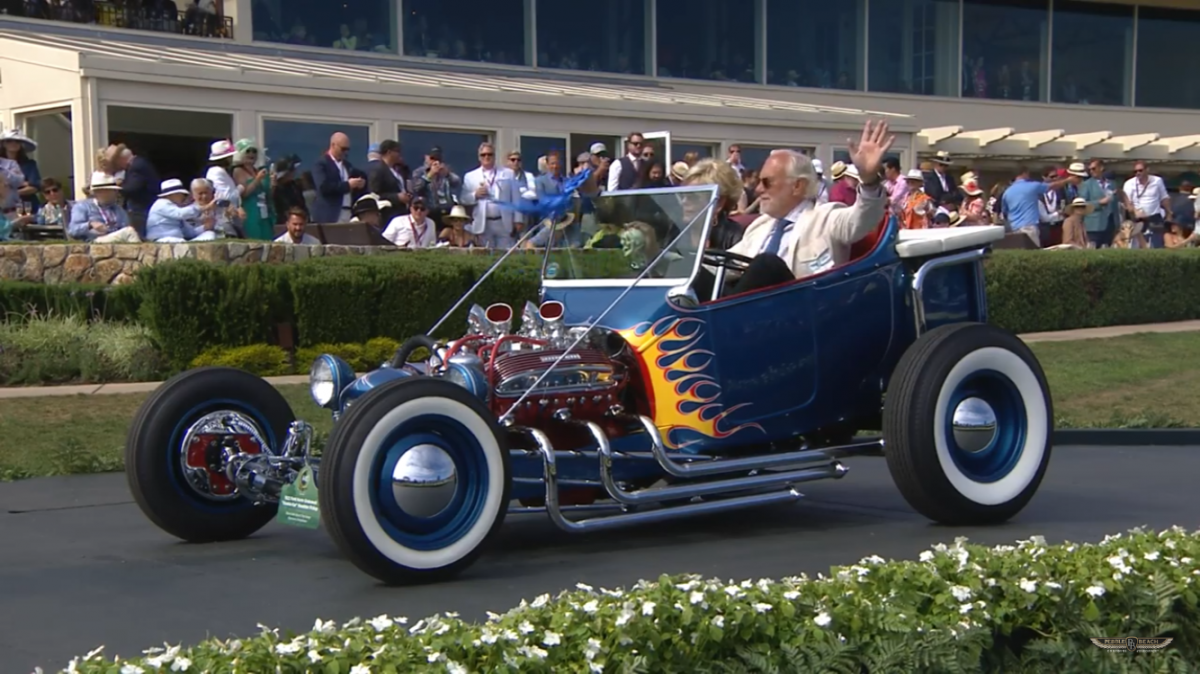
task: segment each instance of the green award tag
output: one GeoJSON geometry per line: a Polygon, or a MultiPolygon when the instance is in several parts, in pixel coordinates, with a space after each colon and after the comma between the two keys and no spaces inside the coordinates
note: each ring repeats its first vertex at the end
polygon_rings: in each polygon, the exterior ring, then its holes
{"type": "Polygon", "coordinates": [[[281,491],[277,520],[287,525],[313,529],[318,528],[320,523],[317,486],[313,476],[311,467],[306,465],[300,472],[295,481],[283,487],[281,491]]]}

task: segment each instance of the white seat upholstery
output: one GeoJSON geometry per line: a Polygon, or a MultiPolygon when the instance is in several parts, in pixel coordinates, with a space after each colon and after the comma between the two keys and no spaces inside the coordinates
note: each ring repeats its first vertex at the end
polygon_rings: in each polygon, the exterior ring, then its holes
{"type": "Polygon", "coordinates": [[[897,233],[896,249],[899,257],[904,258],[922,257],[981,247],[1004,238],[1006,234],[1004,226],[996,225],[966,226],[909,230],[903,229],[897,233]]]}

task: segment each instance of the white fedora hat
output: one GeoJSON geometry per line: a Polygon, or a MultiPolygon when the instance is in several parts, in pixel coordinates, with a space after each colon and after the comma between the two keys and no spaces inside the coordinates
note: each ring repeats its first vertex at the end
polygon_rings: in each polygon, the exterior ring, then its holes
{"type": "Polygon", "coordinates": [[[189,190],[185,188],[179,179],[169,179],[161,183],[159,197],[165,197],[174,194],[182,194],[186,195],[190,194],[189,190]]]}
{"type": "Polygon", "coordinates": [[[924,174],[918,169],[910,169],[906,175],[906,181],[918,181],[924,183],[924,174]]]}
{"type": "Polygon", "coordinates": [[[951,159],[950,153],[946,151],[938,151],[932,159],[934,162],[945,165],[951,165],[954,163],[951,159]]]}
{"type": "Polygon", "coordinates": [[[96,172],[92,174],[89,186],[92,191],[102,189],[119,190],[120,187],[113,176],[102,172],[96,172]]]}
{"type": "Polygon", "coordinates": [[[16,129],[9,129],[0,134],[0,143],[7,141],[15,141],[19,142],[27,153],[37,150],[37,143],[16,129]]]}
{"type": "Polygon", "coordinates": [[[221,140],[211,143],[209,161],[214,161],[234,156],[237,152],[236,147],[228,140],[221,140]]]}
{"type": "Polygon", "coordinates": [[[1086,178],[1090,177],[1085,166],[1082,162],[1074,162],[1069,165],[1067,172],[1068,174],[1073,176],[1086,178]]]}

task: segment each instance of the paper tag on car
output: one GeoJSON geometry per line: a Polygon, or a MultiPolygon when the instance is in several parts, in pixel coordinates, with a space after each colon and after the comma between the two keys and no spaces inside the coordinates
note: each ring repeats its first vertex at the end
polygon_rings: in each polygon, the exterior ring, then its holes
{"type": "Polygon", "coordinates": [[[305,466],[300,472],[295,481],[283,487],[281,492],[277,519],[284,524],[305,528],[314,529],[319,528],[320,520],[317,486],[310,466],[305,466]]]}

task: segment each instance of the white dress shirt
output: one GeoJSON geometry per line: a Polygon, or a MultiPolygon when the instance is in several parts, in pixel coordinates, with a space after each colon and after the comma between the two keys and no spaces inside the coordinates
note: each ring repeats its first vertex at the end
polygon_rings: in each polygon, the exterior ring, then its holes
{"type": "Polygon", "coordinates": [[[1161,202],[1169,197],[1164,181],[1158,176],[1150,175],[1145,186],[1135,177],[1125,182],[1123,189],[1136,210],[1140,210],[1148,217],[1156,215],[1165,215],[1161,202]]]}
{"type": "Polygon", "coordinates": [[[383,237],[398,247],[416,249],[433,247],[436,243],[436,228],[434,222],[426,217],[423,224],[414,224],[410,215],[402,215],[393,218],[383,233],[383,237]]]}
{"type": "MultiPolygon", "coordinates": [[[[619,180],[623,167],[623,163],[618,160],[610,163],[608,177],[607,191],[612,192],[618,189],[619,180]]],[[[628,154],[627,157],[632,162],[634,167],[637,167],[638,163],[641,159],[640,155],[628,154]]]]}

